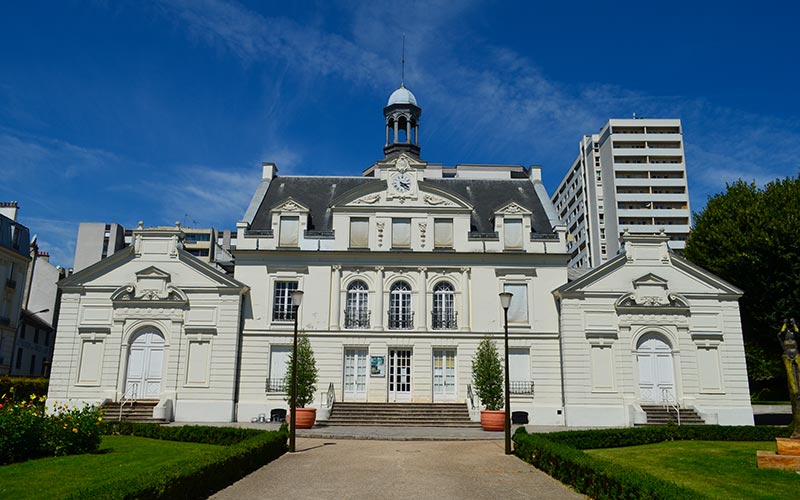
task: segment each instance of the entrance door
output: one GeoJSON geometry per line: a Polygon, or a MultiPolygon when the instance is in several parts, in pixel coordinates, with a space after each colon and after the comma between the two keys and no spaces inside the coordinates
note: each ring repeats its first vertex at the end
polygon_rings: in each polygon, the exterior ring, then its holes
{"type": "Polygon", "coordinates": [[[366,401],[367,388],[367,349],[345,349],[344,377],[344,401],[366,401]]]}
{"type": "Polygon", "coordinates": [[[156,329],[147,329],[138,334],[130,347],[126,381],[126,395],[138,399],[158,399],[160,395],[164,351],[165,343],[164,338],[156,329]]]}
{"type": "Polygon", "coordinates": [[[389,391],[388,398],[389,402],[407,402],[411,401],[411,368],[412,352],[409,348],[402,350],[390,350],[389,357],[389,391]]]}
{"type": "Polygon", "coordinates": [[[675,401],[675,391],[673,361],[671,348],[659,335],[645,335],[639,342],[637,350],[637,358],[639,373],[640,399],[642,403],[661,403],[668,398],[675,401]]]}
{"type": "Polygon", "coordinates": [[[456,400],[456,349],[433,349],[433,396],[434,402],[451,402],[456,400]]]}

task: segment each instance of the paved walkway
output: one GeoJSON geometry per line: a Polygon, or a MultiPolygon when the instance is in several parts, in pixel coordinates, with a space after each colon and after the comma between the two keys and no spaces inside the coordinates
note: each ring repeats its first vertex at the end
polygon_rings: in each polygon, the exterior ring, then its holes
{"type": "Polygon", "coordinates": [[[560,499],[586,499],[515,456],[504,456],[503,440],[455,441],[438,442],[424,441],[333,440],[297,438],[297,453],[288,453],[211,497],[216,500],[237,499],[364,499],[401,500],[418,499],[515,499],[519,498],[560,499]]]}

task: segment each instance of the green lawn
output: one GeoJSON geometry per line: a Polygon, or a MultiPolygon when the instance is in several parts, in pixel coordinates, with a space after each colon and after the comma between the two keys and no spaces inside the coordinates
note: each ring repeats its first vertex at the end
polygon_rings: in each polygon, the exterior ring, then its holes
{"type": "Polygon", "coordinates": [[[641,469],[651,474],[713,497],[728,499],[791,499],[800,498],[800,475],[794,472],[758,469],[756,465],[756,450],[776,451],[775,441],[763,442],[683,441],[670,441],[662,443],[632,447],[586,450],[589,455],[609,460],[628,467],[641,469]]]}
{"type": "Polygon", "coordinates": [[[66,496],[81,488],[116,480],[123,476],[130,476],[133,481],[137,477],[158,471],[166,466],[204,456],[212,455],[226,447],[213,445],[159,440],[128,436],[103,436],[99,454],[80,455],[39,459],[0,467],[0,498],[12,498],[16,500],[45,498],[55,500],[66,496]]]}

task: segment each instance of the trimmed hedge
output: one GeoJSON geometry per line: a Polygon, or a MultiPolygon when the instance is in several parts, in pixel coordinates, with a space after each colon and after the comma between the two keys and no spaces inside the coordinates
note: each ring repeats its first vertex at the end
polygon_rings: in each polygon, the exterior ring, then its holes
{"type": "Polygon", "coordinates": [[[47,395],[49,379],[40,377],[13,377],[5,375],[0,376],[0,396],[5,394],[7,399],[14,401],[19,400],[28,400],[32,394],[38,397],[47,395]]]}
{"type": "Polygon", "coordinates": [[[763,441],[790,435],[789,428],[779,427],[669,426],[661,427],[651,427],[578,431],[567,431],[543,434],[528,434],[523,426],[514,434],[515,454],[551,476],[596,500],[636,499],[660,500],[709,498],[699,493],[641,471],[636,471],[589,455],[580,450],[636,446],[674,440],[744,441],[763,441]]]}
{"type": "Polygon", "coordinates": [[[80,490],[67,498],[74,500],[89,498],[123,500],[146,498],[151,499],[187,499],[206,498],[282,455],[288,448],[287,444],[288,432],[285,426],[278,431],[197,426],[163,427],[156,424],[143,424],[127,422],[112,422],[105,428],[108,434],[128,435],[167,440],[222,445],[228,446],[217,455],[200,459],[195,462],[165,468],[157,474],[144,475],[136,478],[126,477],[112,483],[80,490]]]}

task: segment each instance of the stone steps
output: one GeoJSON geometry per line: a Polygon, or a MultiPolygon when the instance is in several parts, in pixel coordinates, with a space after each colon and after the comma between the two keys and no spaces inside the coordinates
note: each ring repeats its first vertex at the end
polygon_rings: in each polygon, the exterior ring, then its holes
{"type": "Polygon", "coordinates": [[[372,403],[336,402],[330,416],[325,424],[333,426],[375,426],[398,427],[480,427],[479,423],[470,421],[469,413],[464,404],[456,403],[372,403]]]}
{"type": "Polygon", "coordinates": [[[148,401],[138,401],[131,403],[126,403],[122,410],[120,419],[120,402],[112,402],[108,403],[103,406],[104,413],[106,420],[117,420],[137,422],[158,423],[166,423],[165,420],[153,418],[153,410],[159,401],[150,400],[148,401]]]}
{"type": "MultiPolygon", "coordinates": [[[[665,425],[678,422],[676,413],[673,408],[665,408],[659,405],[642,405],[642,408],[645,412],[647,416],[647,422],[642,424],[635,424],[638,426],[654,426],[665,425]]],[[[681,425],[703,425],[706,423],[693,409],[679,408],[681,425]]]]}

